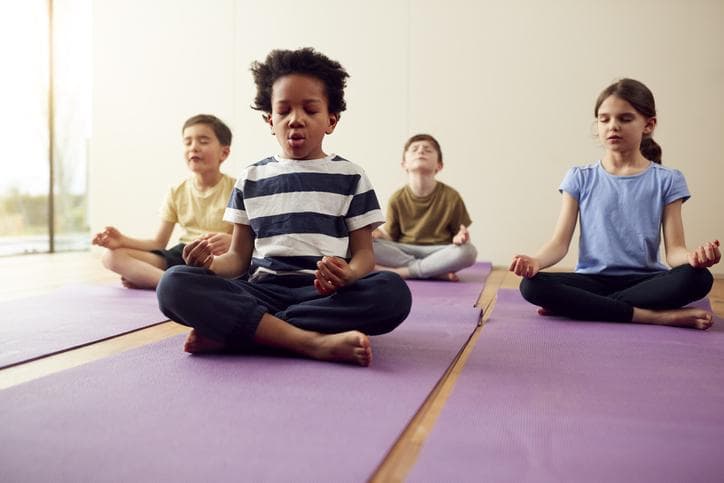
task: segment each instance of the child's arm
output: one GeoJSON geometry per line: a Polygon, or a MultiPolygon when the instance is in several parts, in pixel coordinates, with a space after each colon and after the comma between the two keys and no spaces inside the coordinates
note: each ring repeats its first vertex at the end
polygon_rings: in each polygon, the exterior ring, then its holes
{"type": "Polygon", "coordinates": [[[462,245],[470,241],[470,235],[468,230],[465,225],[461,224],[458,232],[453,238],[452,242],[456,245],[462,245]]]}
{"type": "Polygon", "coordinates": [[[249,225],[234,224],[231,243],[228,251],[216,257],[212,252],[211,246],[208,240],[203,238],[195,240],[184,247],[183,258],[187,265],[204,267],[225,278],[236,278],[245,273],[248,269],[253,251],[253,238],[249,225]]]}
{"type": "Polygon", "coordinates": [[[371,234],[372,230],[369,226],[350,232],[349,239],[351,258],[349,263],[338,257],[325,257],[317,263],[318,269],[315,273],[314,285],[321,294],[326,295],[367,275],[374,267],[374,257],[371,234]]]}
{"type": "Polygon", "coordinates": [[[721,258],[721,253],[719,247],[719,240],[714,240],[703,244],[690,252],[686,249],[683,224],[681,212],[682,200],[677,200],[665,206],[662,223],[663,227],[664,243],[667,263],[672,267],[679,266],[688,263],[693,267],[698,268],[704,268],[712,266],[719,262],[721,258]]]}
{"type": "Polygon", "coordinates": [[[92,244],[101,246],[110,249],[127,248],[147,251],[165,249],[172,234],[175,224],[167,221],[162,221],[157,233],[153,239],[138,239],[125,236],[116,228],[112,226],[108,226],[101,232],[95,235],[92,241],[92,244]]]}
{"type": "Polygon", "coordinates": [[[551,240],[546,243],[538,252],[534,257],[523,255],[515,255],[509,269],[517,275],[529,278],[534,276],[542,269],[546,268],[555,264],[563,258],[567,253],[576,225],[578,213],[578,201],[567,192],[563,192],[561,210],[551,240]]]}

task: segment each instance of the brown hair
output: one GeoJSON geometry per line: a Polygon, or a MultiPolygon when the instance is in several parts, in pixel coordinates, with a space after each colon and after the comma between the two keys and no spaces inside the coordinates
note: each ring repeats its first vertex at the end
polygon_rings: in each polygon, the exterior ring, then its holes
{"type": "MultiPolygon", "coordinates": [[[[628,102],[638,113],[647,118],[656,117],[656,112],[655,101],[652,92],[642,83],[636,80],[628,78],[623,78],[609,86],[601,92],[596,102],[594,110],[594,117],[598,118],[598,111],[602,103],[610,96],[615,96],[628,102]]],[[[654,141],[650,134],[645,134],[641,141],[640,150],[643,156],[650,161],[661,164],[662,150],[659,144],[654,141]]]]}
{"type": "Polygon", "coordinates": [[[186,120],[182,128],[182,133],[187,128],[194,125],[201,124],[210,126],[222,146],[231,146],[232,134],[230,129],[225,123],[215,116],[207,114],[199,114],[194,116],[193,116],[186,120]]]}
{"type": "Polygon", "coordinates": [[[438,159],[441,166],[443,163],[443,157],[440,145],[436,139],[432,135],[426,134],[416,134],[409,138],[406,142],[404,146],[403,153],[403,158],[404,160],[404,155],[410,146],[412,144],[419,141],[426,141],[430,142],[438,153],[438,159]]]}

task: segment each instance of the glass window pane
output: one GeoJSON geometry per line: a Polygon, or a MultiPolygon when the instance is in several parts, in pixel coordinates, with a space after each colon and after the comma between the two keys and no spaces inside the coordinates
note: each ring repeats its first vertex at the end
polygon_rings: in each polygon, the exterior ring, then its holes
{"type": "Polygon", "coordinates": [[[55,251],[86,249],[90,247],[90,231],[87,220],[87,149],[91,123],[91,0],[53,0],[54,56],[55,171],[54,194],[55,229],[55,251]]]}
{"type": "Polygon", "coordinates": [[[0,104],[2,111],[0,118],[0,145],[4,147],[0,160],[0,255],[19,253],[44,252],[48,250],[48,192],[49,180],[48,135],[48,11],[46,0],[31,0],[20,2],[7,2],[3,8],[3,27],[0,31],[0,64],[9,67],[0,78],[0,104]]]}

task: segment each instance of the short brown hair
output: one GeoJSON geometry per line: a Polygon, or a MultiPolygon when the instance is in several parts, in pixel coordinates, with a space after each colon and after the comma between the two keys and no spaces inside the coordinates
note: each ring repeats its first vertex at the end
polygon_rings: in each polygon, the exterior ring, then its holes
{"type": "Polygon", "coordinates": [[[431,143],[436,150],[438,154],[438,159],[440,164],[443,165],[443,157],[440,145],[436,139],[432,135],[426,134],[416,134],[409,138],[406,142],[404,146],[403,153],[403,158],[404,160],[404,155],[407,150],[413,142],[423,141],[427,141],[431,143]]]}
{"type": "Polygon", "coordinates": [[[232,139],[232,132],[226,124],[214,115],[204,114],[198,114],[186,120],[182,128],[182,133],[188,127],[199,124],[204,124],[210,126],[222,146],[230,146],[232,139]]]}

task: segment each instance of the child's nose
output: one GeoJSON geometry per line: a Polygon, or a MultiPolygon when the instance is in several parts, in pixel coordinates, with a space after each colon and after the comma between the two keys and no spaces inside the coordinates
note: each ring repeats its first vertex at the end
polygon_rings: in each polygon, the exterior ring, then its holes
{"type": "Polygon", "coordinates": [[[289,118],[290,124],[302,124],[304,121],[306,116],[303,110],[293,110],[291,113],[289,118]]]}

